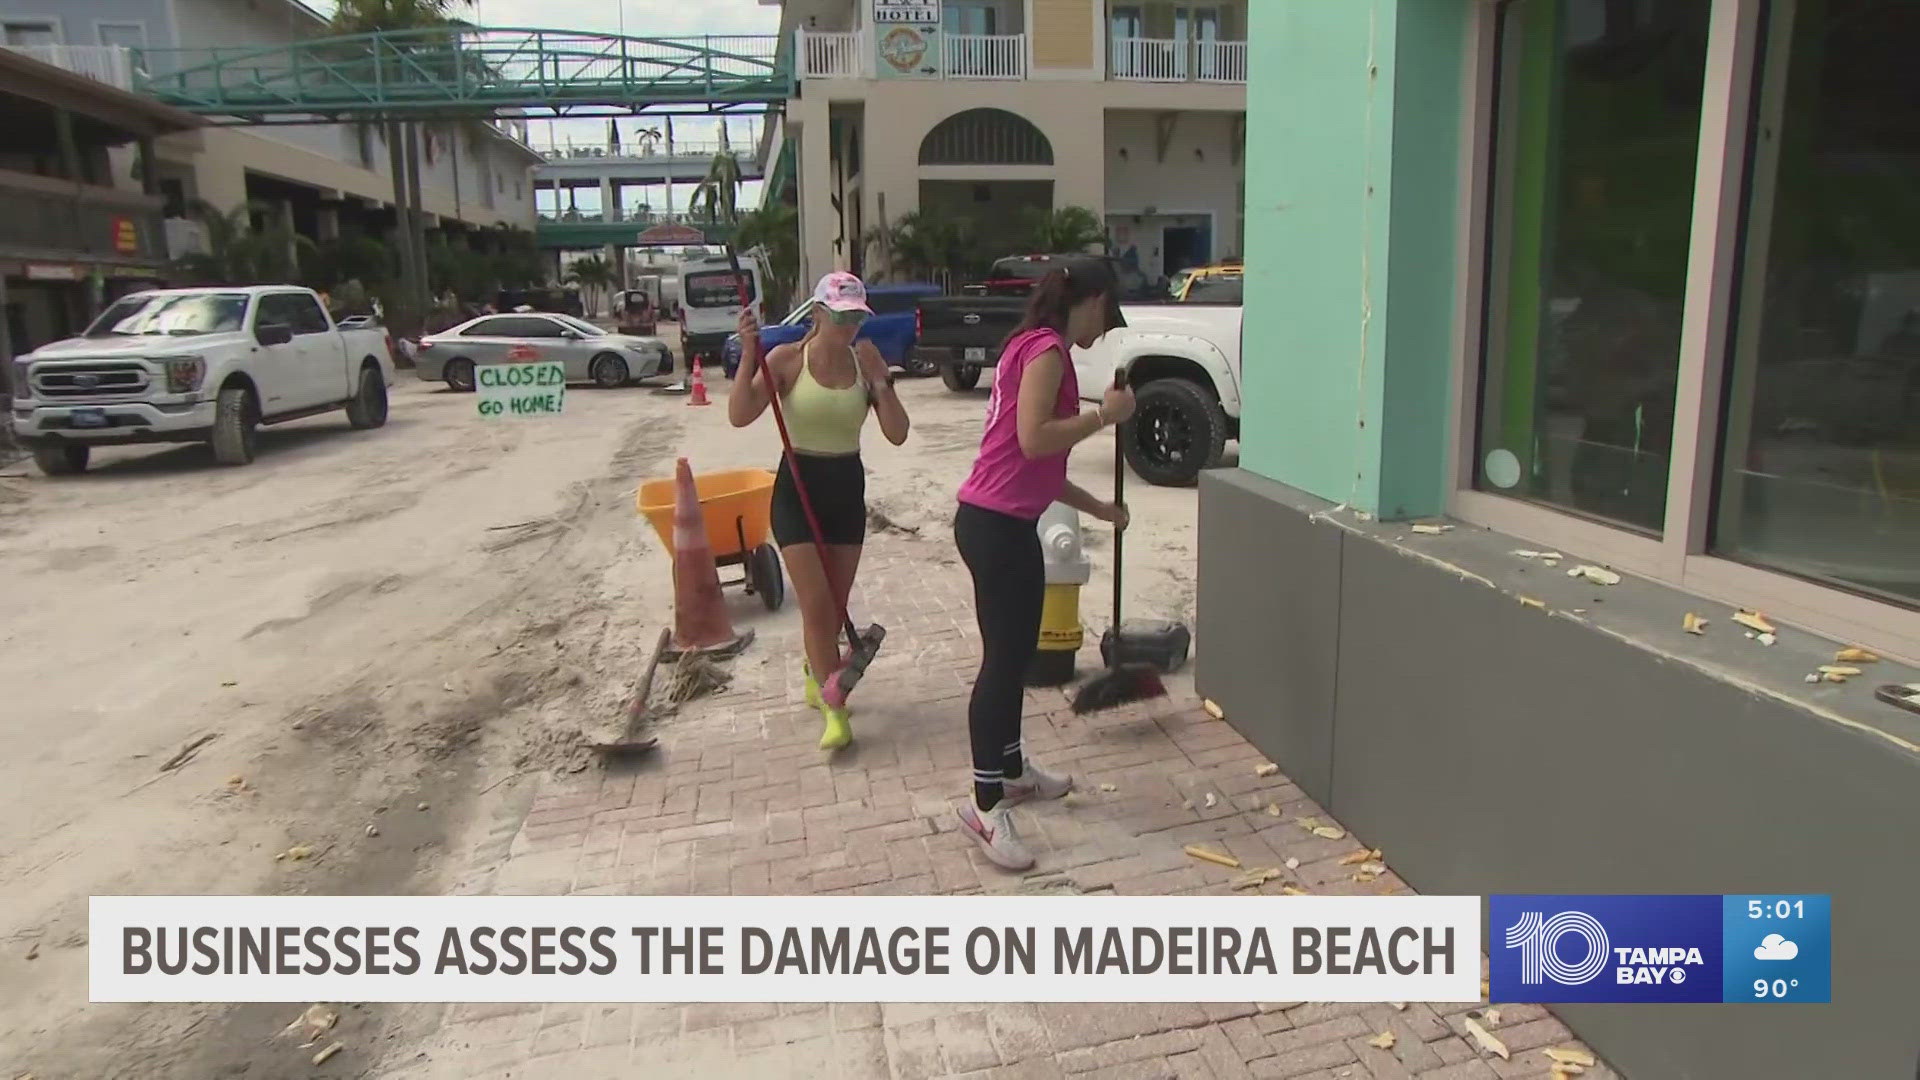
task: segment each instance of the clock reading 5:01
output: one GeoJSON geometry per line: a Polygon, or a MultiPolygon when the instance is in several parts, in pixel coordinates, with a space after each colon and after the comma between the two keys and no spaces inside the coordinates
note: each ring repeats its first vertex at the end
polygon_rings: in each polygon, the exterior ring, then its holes
{"type": "Polygon", "coordinates": [[[1782,919],[1795,918],[1805,918],[1804,901],[1780,899],[1770,904],[1758,899],[1750,899],[1747,903],[1749,919],[1770,918],[1782,919]]]}

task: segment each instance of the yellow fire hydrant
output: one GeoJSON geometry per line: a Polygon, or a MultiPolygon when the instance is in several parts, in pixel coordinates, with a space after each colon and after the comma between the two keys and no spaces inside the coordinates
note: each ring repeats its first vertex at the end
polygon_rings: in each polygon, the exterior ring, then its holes
{"type": "Polygon", "coordinates": [[[1029,686],[1059,686],[1070,682],[1075,674],[1075,657],[1085,640],[1079,612],[1080,589],[1090,578],[1090,565],[1084,554],[1079,517],[1074,509],[1055,502],[1036,523],[1043,554],[1046,587],[1037,651],[1025,679],[1029,686]]]}

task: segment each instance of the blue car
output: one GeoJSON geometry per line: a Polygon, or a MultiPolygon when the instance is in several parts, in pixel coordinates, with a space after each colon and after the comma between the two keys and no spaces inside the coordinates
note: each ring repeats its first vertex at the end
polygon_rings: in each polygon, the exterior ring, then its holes
{"type": "MultiPolygon", "coordinates": [[[[927,283],[873,284],[868,289],[868,302],[874,313],[861,327],[858,338],[872,341],[890,367],[911,370],[909,362],[918,334],[916,307],[921,299],[941,295],[940,287],[927,283]]],[[[807,330],[811,305],[802,305],[778,324],[762,329],[762,345],[765,350],[802,339],[807,330]]],[[[740,343],[736,333],[726,339],[722,354],[725,373],[729,379],[733,377],[741,360],[740,343]]]]}

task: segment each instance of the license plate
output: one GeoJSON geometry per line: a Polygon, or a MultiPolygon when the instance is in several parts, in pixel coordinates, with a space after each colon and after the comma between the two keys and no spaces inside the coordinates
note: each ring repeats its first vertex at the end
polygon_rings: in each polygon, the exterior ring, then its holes
{"type": "Polygon", "coordinates": [[[984,363],[986,356],[986,351],[984,347],[971,347],[964,350],[964,361],[971,363],[984,363]]]}
{"type": "Polygon", "coordinates": [[[107,425],[107,417],[102,409],[73,409],[69,415],[69,420],[72,427],[79,428],[92,428],[103,427],[107,425]]]}

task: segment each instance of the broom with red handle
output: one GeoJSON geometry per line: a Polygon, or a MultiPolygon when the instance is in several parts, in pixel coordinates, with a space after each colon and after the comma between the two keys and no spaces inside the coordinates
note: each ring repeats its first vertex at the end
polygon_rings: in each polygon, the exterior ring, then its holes
{"type": "MultiPolygon", "coordinates": [[[[755,350],[752,360],[759,364],[769,397],[769,401],[783,447],[783,454],[806,521],[819,554],[828,586],[836,598],[842,595],[826,550],[824,535],[802,475],[785,420],[776,378],[770,367],[758,353],[758,334],[751,347],[755,350]]],[[[864,635],[857,629],[845,604],[839,604],[838,612],[848,643],[849,654],[841,668],[822,682],[822,696],[835,708],[844,706],[846,698],[857,685],[877,654],[886,632],[883,626],[871,624],[864,635]]],[[[751,307],[752,301],[735,249],[730,243],[724,249],[743,307],[751,307]]],[[[746,364],[748,343],[742,339],[742,362],[746,364]]]]}

